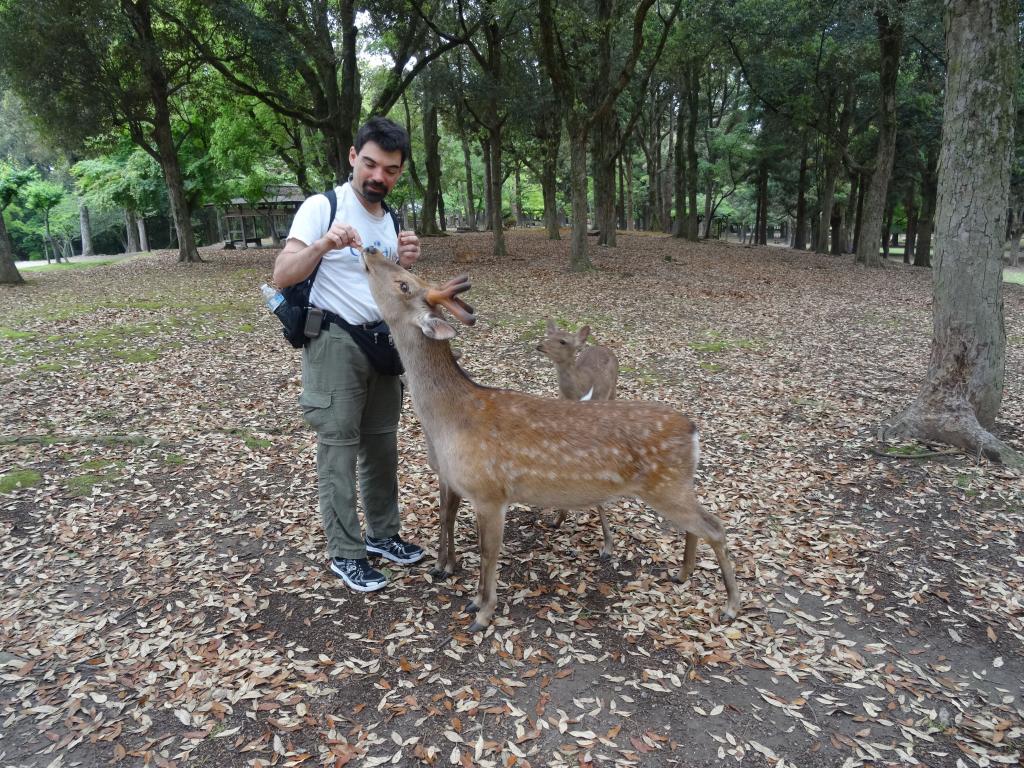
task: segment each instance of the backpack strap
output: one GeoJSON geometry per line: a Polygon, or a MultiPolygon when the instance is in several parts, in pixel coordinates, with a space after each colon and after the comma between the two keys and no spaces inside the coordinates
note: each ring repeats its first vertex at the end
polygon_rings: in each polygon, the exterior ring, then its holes
{"type": "MultiPolygon", "coordinates": [[[[328,230],[332,224],[337,212],[337,197],[335,188],[333,187],[322,193],[328,200],[330,208],[330,213],[328,225],[328,230]]],[[[310,291],[320,267],[320,261],[318,261],[316,266],[313,271],[307,279],[309,286],[310,291]]]]}

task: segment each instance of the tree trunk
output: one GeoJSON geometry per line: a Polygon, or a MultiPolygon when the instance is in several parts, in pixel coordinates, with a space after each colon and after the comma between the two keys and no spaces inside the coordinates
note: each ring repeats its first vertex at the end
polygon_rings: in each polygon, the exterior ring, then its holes
{"type": "Polygon", "coordinates": [[[1016,0],[945,0],[945,19],[947,74],[935,224],[936,250],[933,277],[933,339],[927,376],[915,401],[879,432],[882,438],[917,438],[947,443],[992,460],[1024,466],[1024,458],[991,434],[1001,404],[1004,383],[1006,342],[1002,296],[1002,259],[1015,117],[1013,103],[1017,72],[1016,0]],[[985,130],[978,129],[977,115],[985,115],[985,130]]]}
{"type": "Polygon", "coordinates": [[[493,217],[494,215],[491,197],[492,185],[491,177],[492,173],[491,152],[491,142],[487,139],[482,139],[481,142],[484,170],[484,214],[485,230],[489,231],[493,230],[493,217]]]}
{"type": "Polygon", "coordinates": [[[438,113],[436,103],[426,88],[425,90],[422,117],[423,126],[424,150],[426,157],[426,167],[427,181],[424,195],[422,213],[419,232],[425,236],[436,236],[439,232],[437,220],[438,199],[441,193],[441,162],[439,152],[438,113]]]}
{"type": "Polygon", "coordinates": [[[847,83],[844,87],[844,100],[840,113],[836,135],[826,138],[827,144],[824,165],[824,175],[819,194],[819,202],[820,216],[817,229],[818,235],[815,245],[815,251],[824,254],[829,252],[829,238],[836,183],[842,162],[844,149],[848,141],[848,135],[853,116],[854,91],[852,83],[847,83]]]}
{"type": "Polygon", "coordinates": [[[912,179],[904,200],[904,207],[907,219],[907,230],[905,240],[903,263],[908,265],[912,263],[914,259],[914,250],[916,242],[917,230],[917,219],[918,215],[917,208],[915,183],[912,179]]]}
{"type": "Polygon", "coordinates": [[[91,224],[88,207],[82,203],[80,206],[80,229],[82,245],[82,256],[91,256],[95,255],[92,239],[91,224]]]}
{"type": "Polygon", "coordinates": [[[633,180],[633,175],[632,154],[627,151],[624,158],[625,182],[625,190],[624,213],[626,220],[626,231],[635,231],[634,193],[633,180]]]}
{"type": "Polygon", "coordinates": [[[672,234],[674,238],[686,238],[688,231],[688,218],[687,203],[688,199],[687,170],[686,120],[684,114],[684,100],[681,96],[677,112],[675,152],[673,158],[673,173],[675,208],[675,216],[673,221],[672,234]]]}
{"type": "Polygon", "coordinates": [[[136,221],[139,235],[139,245],[140,251],[146,252],[150,250],[148,242],[148,238],[146,229],[145,218],[143,217],[138,217],[136,221]]]}
{"type": "Polygon", "coordinates": [[[477,228],[477,217],[474,205],[473,176],[472,161],[468,138],[464,133],[461,137],[466,179],[466,201],[467,221],[466,226],[475,231],[477,228]]]}
{"type": "Polygon", "coordinates": [[[587,253],[587,133],[578,126],[570,126],[570,135],[572,210],[573,223],[570,253],[570,270],[575,271],[585,271],[591,269],[592,265],[587,253]]]}
{"type": "Polygon", "coordinates": [[[491,170],[490,174],[489,205],[492,211],[493,247],[493,255],[497,257],[504,257],[507,253],[502,220],[503,213],[502,186],[503,179],[501,163],[502,159],[501,144],[501,127],[488,128],[490,136],[490,162],[491,170]]]}
{"type": "Polygon", "coordinates": [[[937,145],[928,148],[926,155],[926,160],[924,169],[922,173],[922,206],[918,224],[918,234],[913,265],[921,267],[931,267],[931,244],[934,225],[937,191],[937,168],[938,158],[937,145]]]}
{"type": "Polygon", "coordinates": [[[897,124],[896,115],[896,94],[902,35],[902,22],[899,18],[893,19],[882,9],[876,12],[880,55],[880,70],[879,75],[881,100],[878,145],[872,177],[866,196],[856,261],[870,267],[884,267],[884,260],[879,254],[879,236],[894,162],[897,124]]]}
{"type": "Polygon", "coordinates": [[[844,230],[842,216],[842,209],[834,205],[831,223],[830,221],[831,236],[830,253],[833,255],[841,255],[843,251],[843,247],[844,239],[843,234],[844,230]]]}
{"type": "Polygon", "coordinates": [[[560,134],[556,132],[555,136],[546,142],[546,150],[542,159],[541,176],[541,182],[544,205],[544,216],[546,233],[549,240],[561,240],[557,198],[557,178],[558,152],[560,141],[560,134]]]}
{"type": "Polygon", "coordinates": [[[890,254],[891,236],[891,231],[894,213],[894,209],[892,203],[885,206],[882,222],[880,237],[882,259],[888,258],[890,254]]]}
{"type": "Polygon", "coordinates": [[[25,282],[17,268],[14,256],[13,249],[2,210],[0,210],[0,284],[19,284],[25,282]]]}
{"type": "Polygon", "coordinates": [[[139,251],[138,232],[137,220],[134,212],[125,209],[124,214],[126,237],[126,253],[135,253],[139,251]]]}
{"type": "Polygon", "coordinates": [[[807,192],[808,144],[805,132],[802,139],[801,152],[798,180],[798,187],[796,209],[796,218],[794,226],[794,248],[798,250],[806,250],[808,245],[806,190],[807,192]]]}
{"type": "Polygon", "coordinates": [[[710,236],[710,232],[713,198],[715,190],[715,182],[712,174],[710,172],[706,174],[705,181],[706,184],[705,193],[704,216],[701,228],[701,238],[706,239],[710,236]]]}
{"type": "Polygon", "coordinates": [[[525,219],[522,207],[522,189],[520,164],[518,160],[514,163],[513,179],[514,183],[513,206],[513,215],[517,226],[522,227],[525,223],[525,219]]]}
{"type": "Polygon", "coordinates": [[[121,0],[122,8],[132,24],[138,38],[141,57],[140,65],[145,75],[154,111],[153,115],[152,134],[157,150],[154,154],[148,144],[144,147],[161,163],[179,243],[179,262],[201,262],[196,245],[191,220],[190,209],[185,192],[184,181],[171,128],[170,113],[168,100],[169,88],[168,78],[160,57],[160,52],[153,33],[149,0],[121,0]]]}
{"type": "Polygon", "coordinates": [[[698,173],[698,158],[696,146],[696,133],[699,116],[699,68],[692,58],[687,66],[687,92],[688,114],[686,134],[687,173],[688,181],[688,204],[687,239],[696,242],[699,238],[699,228],[697,201],[698,173]]]}
{"type": "Polygon", "coordinates": [[[841,253],[855,253],[854,236],[859,189],[860,173],[854,172],[849,175],[850,183],[850,189],[843,215],[843,229],[841,237],[842,243],[841,253]]]}
{"type": "Polygon", "coordinates": [[[767,245],[768,241],[767,231],[768,197],[768,173],[767,162],[762,160],[759,169],[758,206],[760,213],[760,219],[758,223],[757,238],[758,245],[767,245]]]}

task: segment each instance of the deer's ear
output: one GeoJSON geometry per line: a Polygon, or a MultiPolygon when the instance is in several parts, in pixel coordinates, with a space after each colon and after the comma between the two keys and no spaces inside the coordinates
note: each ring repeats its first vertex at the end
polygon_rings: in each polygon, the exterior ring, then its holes
{"type": "Polygon", "coordinates": [[[450,340],[456,336],[456,331],[450,324],[441,318],[431,315],[425,315],[421,320],[419,325],[424,335],[435,340],[450,340]]]}
{"type": "Polygon", "coordinates": [[[579,329],[577,336],[579,344],[583,344],[589,336],[591,330],[589,325],[585,325],[579,329]]]}

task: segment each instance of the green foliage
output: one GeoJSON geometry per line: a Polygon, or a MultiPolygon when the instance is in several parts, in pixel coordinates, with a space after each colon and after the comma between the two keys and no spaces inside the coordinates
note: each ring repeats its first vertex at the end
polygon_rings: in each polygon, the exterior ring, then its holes
{"type": "Polygon", "coordinates": [[[96,208],[121,208],[140,214],[151,213],[157,209],[162,189],[162,175],[159,167],[152,157],[139,148],[125,148],[116,152],[77,162],[71,169],[80,195],[87,204],[96,208]]]}
{"type": "Polygon", "coordinates": [[[46,215],[64,199],[66,193],[63,186],[49,181],[38,180],[28,184],[24,192],[25,201],[29,209],[46,215]]]}
{"type": "Polygon", "coordinates": [[[0,212],[4,211],[18,196],[22,194],[26,186],[39,179],[39,175],[35,168],[21,169],[16,169],[10,166],[0,163],[0,212]]]}

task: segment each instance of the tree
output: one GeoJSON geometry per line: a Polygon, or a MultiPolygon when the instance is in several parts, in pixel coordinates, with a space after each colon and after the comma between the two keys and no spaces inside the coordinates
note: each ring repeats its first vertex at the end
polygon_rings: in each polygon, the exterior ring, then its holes
{"type": "Polygon", "coordinates": [[[69,4],[61,0],[0,4],[0,65],[27,106],[56,141],[67,149],[84,147],[87,140],[106,137],[116,128],[126,128],[134,143],[153,157],[162,168],[179,243],[179,261],[200,261],[191,222],[191,214],[172,124],[173,99],[186,84],[192,63],[175,40],[169,38],[167,26],[154,19],[154,4],[148,0],[121,0],[117,3],[89,0],[69,4]]]}
{"type": "Polygon", "coordinates": [[[918,438],[951,444],[1000,462],[1024,466],[1024,459],[991,433],[1002,402],[1006,344],[1002,297],[1002,264],[1015,114],[1013,105],[1017,76],[1017,17],[1015,0],[945,0],[947,72],[935,223],[933,338],[927,376],[914,402],[880,429],[880,438],[918,438]],[[984,130],[979,123],[979,116],[984,116],[984,130]]]}
{"type": "Polygon", "coordinates": [[[27,206],[32,210],[42,215],[44,224],[44,253],[49,263],[51,251],[58,264],[61,260],[61,254],[54,244],[50,224],[50,211],[64,199],[66,190],[60,185],[49,181],[39,180],[31,183],[24,189],[24,196],[27,206]]]}
{"type": "Polygon", "coordinates": [[[0,165],[0,284],[17,284],[25,282],[16,266],[11,242],[4,216],[4,211],[19,195],[24,187],[38,178],[37,172],[33,169],[18,170],[0,165]]]}
{"type": "Polygon", "coordinates": [[[857,261],[875,267],[885,265],[878,251],[882,232],[882,220],[894,161],[896,145],[897,81],[903,32],[898,1],[892,13],[883,7],[876,11],[879,47],[880,113],[878,143],[874,168],[863,206],[862,223],[857,252],[857,261]]]}

